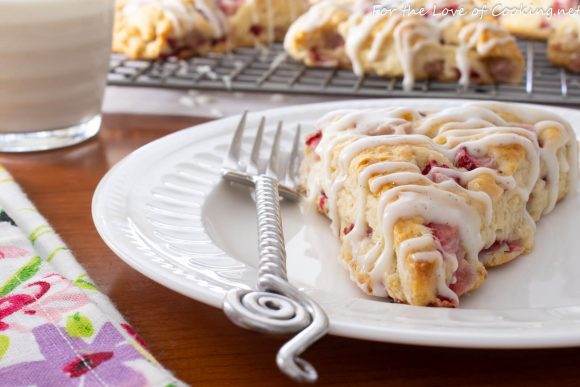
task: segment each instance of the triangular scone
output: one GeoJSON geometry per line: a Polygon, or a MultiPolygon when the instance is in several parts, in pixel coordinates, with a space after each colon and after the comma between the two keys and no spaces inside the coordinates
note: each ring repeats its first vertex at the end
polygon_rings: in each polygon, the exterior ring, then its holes
{"type": "Polygon", "coordinates": [[[437,111],[403,108],[335,111],[318,121],[317,131],[307,138],[303,171],[303,187],[308,200],[331,219],[333,232],[341,239],[343,260],[347,265],[353,280],[367,293],[414,305],[457,306],[459,296],[478,287],[486,276],[486,267],[502,264],[532,250],[536,222],[573,188],[577,172],[577,146],[571,127],[559,117],[542,111],[499,103],[472,103],[454,108],[437,111]]]}

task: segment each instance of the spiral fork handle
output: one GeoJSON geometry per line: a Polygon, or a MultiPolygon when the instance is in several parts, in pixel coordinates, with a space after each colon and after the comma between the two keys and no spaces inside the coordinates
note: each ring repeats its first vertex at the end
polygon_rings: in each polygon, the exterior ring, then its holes
{"type": "Polygon", "coordinates": [[[280,203],[277,180],[268,176],[263,175],[255,178],[256,206],[257,210],[259,251],[258,289],[264,291],[277,290],[272,288],[272,285],[269,280],[272,276],[287,281],[286,262],[286,255],[280,209],[280,203]]]}
{"type": "Polygon", "coordinates": [[[259,261],[257,291],[233,289],[228,292],[224,300],[224,312],[236,324],[242,327],[267,333],[286,334],[300,332],[282,347],[277,356],[277,364],[281,371],[296,381],[305,382],[315,382],[319,376],[313,366],[299,357],[307,348],[326,333],[328,329],[328,320],[323,310],[315,302],[288,283],[286,268],[286,255],[280,211],[280,204],[277,179],[264,175],[254,177],[258,221],[259,261]]]}

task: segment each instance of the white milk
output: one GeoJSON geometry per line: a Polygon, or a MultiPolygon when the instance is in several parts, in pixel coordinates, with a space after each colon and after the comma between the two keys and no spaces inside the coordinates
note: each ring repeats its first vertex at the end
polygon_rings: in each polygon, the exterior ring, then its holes
{"type": "Polygon", "coordinates": [[[0,0],[0,133],[31,132],[67,128],[90,120],[99,115],[106,79],[111,42],[113,15],[113,0],[0,0]]]}

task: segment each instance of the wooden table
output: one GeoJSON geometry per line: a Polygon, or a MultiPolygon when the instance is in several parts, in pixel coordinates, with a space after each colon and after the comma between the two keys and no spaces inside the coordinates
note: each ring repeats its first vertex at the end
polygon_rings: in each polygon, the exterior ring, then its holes
{"type": "MultiPolygon", "coordinates": [[[[97,234],[90,216],[91,197],[99,179],[120,159],[140,146],[176,130],[203,121],[194,118],[147,116],[110,115],[105,117],[103,130],[97,139],[69,149],[36,154],[0,156],[0,163],[8,168],[40,210],[69,245],[101,290],[105,292],[145,339],[156,358],[184,381],[194,385],[286,385],[292,384],[279,373],[274,363],[274,356],[283,340],[243,330],[232,325],[220,311],[187,298],[161,286],[130,268],[111,252],[97,234]]],[[[393,386],[481,386],[580,385],[579,349],[520,351],[464,350],[430,348],[383,344],[326,336],[305,355],[319,370],[322,384],[348,385],[361,384],[379,384],[393,386]]]]}

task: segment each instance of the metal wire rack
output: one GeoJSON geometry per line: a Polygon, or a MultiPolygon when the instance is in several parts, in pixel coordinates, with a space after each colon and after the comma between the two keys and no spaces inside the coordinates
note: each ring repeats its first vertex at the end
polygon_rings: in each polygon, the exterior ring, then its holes
{"type": "Polygon", "coordinates": [[[286,56],[280,43],[267,48],[240,48],[228,54],[215,54],[183,60],[172,58],[162,61],[135,61],[116,54],[111,57],[108,84],[115,85],[193,89],[270,92],[369,97],[413,97],[490,99],[507,101],[536,102],[566,105],[580,105],[580,75],[567,72],[551,65],[547,59],[545,42],[520,41],[520,47],[526,58],[526,71],[523,83],[516,85],[475,85],[465,89],[457,84],[426,81],[418,82],[412,91],[404,91],[400,80],[369,76],[359,77],[347,70],[308,68],[286,56]]]}

